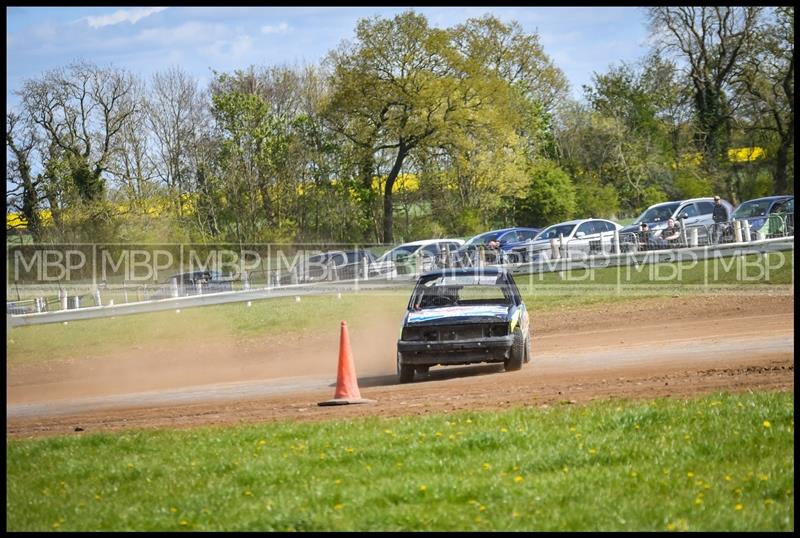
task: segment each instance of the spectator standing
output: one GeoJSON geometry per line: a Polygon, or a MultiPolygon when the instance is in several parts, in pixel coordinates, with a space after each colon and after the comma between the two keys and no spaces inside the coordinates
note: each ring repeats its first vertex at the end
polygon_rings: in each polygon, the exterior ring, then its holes
{"type": "Polygon", "coordinates": [[[714,244],[718,244],[724,229],[724,224],[728,222],[729,218],[728,211],[726,207],[721,202],[720,195],[714,195],[714,207],[712,215],[714,223],[713,225],[712,240],[714,244]]]}
{"type": "Polygon", "coordinates": [[[650,230],[648,225],[646,222],[642,222],[640,227],[639,238],[639,250],[649,250],[650,246],[650,230]]]}

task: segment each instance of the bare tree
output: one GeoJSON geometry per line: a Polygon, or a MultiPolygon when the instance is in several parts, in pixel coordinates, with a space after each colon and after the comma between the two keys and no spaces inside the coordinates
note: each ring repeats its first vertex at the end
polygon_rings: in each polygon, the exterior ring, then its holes
{"type": "Polygon", "coordinates": [[[155,172],[150,156],[151,146],[147,124],[147,104],[143,81],[137,79],[133,85],[131,93],[137,104],[134,112],[124,124],[119,136],[118,144],[109,161],[108,170],[116,185],[122,192],[132,208],[140,212],[145,211],[147,200],[152,196],[156,186],[154,182],[155,172]]]}
{"type": "Polygon", "coordinates": [[[110,67],[102,68],[87,62],[76,62],[67,67],[49,71],[41,79],[27,80],[20,93],[24,107],[34,123],[43,131],[43,139],[59,151],[49,151],[50,156],[60,155],[69,162],[71,179],[81,199],[92,200],[101,198],[105,187],[104,173],[116,141],[124,125],[135,109],[135,101],[130,94],[134,78],[126,71],[110,67]]]}
{"type": "Polygon", "coordinates": [[[685,63],[685,70],[693,88],[694,105],[696,114],[696,143],[704,155],[706,166],[713,170],[726,159],[732,119],[736,103],[731,87],[741,59],[754,40],[757,23],[763,8],[758,6],[738,7],[708,6],[681,6],[677,7],[657,6],[648,9],[652,33],[656,39],[658,52],[672,53],[680,57],[685,63]]]}
{"type": "Polygon", "coordinates": [[[148,108],[147,121],[154,138],[154,152],[157,156],[153,161],[157,175],[170,191],[174,201],[176,210],[179,217],[183,212],[183,195],[194,190],[193,185],[196,172],[193,155],[200,127],[203,121],[203,97],[196,80],[178,67],[172,67],[167,70],[154,74],[148,108]]]}

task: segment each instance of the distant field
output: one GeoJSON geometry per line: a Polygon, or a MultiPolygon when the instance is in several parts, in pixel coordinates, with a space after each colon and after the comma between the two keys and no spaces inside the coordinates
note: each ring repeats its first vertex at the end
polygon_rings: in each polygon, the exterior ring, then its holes
{"type": "Polygon", "coordinates": [[[391,531],[406,530],[455,531],[794,531],[794,399],[792,393],[718,394],[693,400],[611,401],[585,406],[562,406],[389,419],[364,419],[315,423],[283,423],[175,431],[165,430],[7,441],[7,531],[180,531],[391,531]]]}

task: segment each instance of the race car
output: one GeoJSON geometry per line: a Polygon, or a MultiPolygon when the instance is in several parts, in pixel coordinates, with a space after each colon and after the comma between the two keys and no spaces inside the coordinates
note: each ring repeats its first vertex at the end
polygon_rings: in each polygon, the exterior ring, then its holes
{"type": "Polygon", "coordinates": [[[465,269],[445,269],[424,274],[418,278],[404,314],[401,335],[397,343],[397,371],[401,384],[413,381],[416,373],[427,373],[432,365],[459,365],[479,363],[503,363],[507,371],[520,370],[523,364],[529,362],[532,333],[528,312],[511,274],[503,268],[484,267],[465,269]]]}

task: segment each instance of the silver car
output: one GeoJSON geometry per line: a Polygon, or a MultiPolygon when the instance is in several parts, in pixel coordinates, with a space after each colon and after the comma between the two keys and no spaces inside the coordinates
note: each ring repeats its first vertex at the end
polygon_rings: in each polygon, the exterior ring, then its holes
{"type": "MultiPolygon", "coordinates": [[[[651,234],[667,227],[667,221],[671,218],[679,222],[684,230],[694,228],[698,229],[698,240],[701,244],[707,242],[707,230],[713,223],[714,197],[688,199],[681,201],[672,201],[655,204],[649,207],[631,224],[620,230],[622,250],[627,251],[634,248],[629,244],[633,237],[641,231],[641,224],[646,223],[651,234]]],[[[721,203],[727,210],[729,219],[733,212],[733,205],[722,198],[721,203]]]]}
{"type": "Polygon", "coordinates": [[[556,257],[574,257],[611,252],[616,231],[620,230],[622,226],[610,220],[590,218],[567,221],[552,225],[544,229],[531,240],[514,244],[508,257],[510,261],[521,263],[541,261],[556,257]]]}

